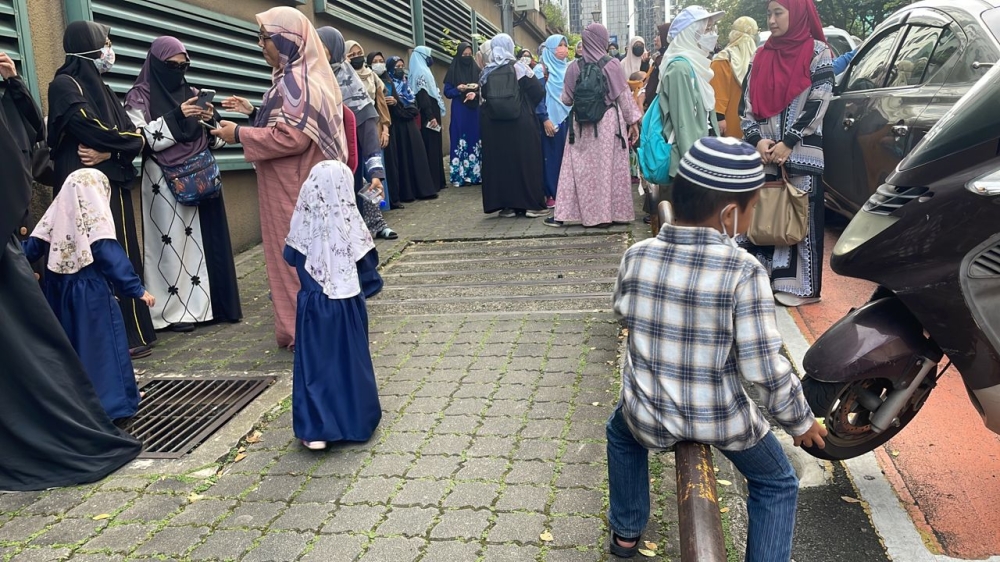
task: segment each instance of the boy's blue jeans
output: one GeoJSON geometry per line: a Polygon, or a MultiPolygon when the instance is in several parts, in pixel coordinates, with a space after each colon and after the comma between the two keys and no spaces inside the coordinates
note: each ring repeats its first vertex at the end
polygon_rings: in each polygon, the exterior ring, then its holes
{"type": "MultiPolygon", "coordinates": [[[[721,451],[748,480],[749,497],[747,502],[749,521],[746,562],[788,562],[791,558],[792,539],[794,534],[798,481],[795,473],[774,434],[770,432],[758,444],[744,451],[721,451]]],[[[650,511],[648,452],[633,436],[625,420],[620,402],[606,424],[610,501],[608,517],[611,530],[621,537],[630,538],[640,536],[646,526],[650,511]]]]}

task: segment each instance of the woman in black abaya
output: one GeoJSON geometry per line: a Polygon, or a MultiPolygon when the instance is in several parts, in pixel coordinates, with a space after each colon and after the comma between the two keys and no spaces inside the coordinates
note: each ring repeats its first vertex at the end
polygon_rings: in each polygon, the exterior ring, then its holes
{"type": "MultiPolygon", "coordinates": [[[[101,74],[108,71],[114,63],[114,53],[108,36],[110,27],[92,22],[77,21],[69,24],[64,34],[63,43],[66,60],[49,86],[48,97],[49,104],[48,135],[55,171],[54,186],[61,186],[71,172],[84,167],[94,167],[109,178],[112,188],[111,202],[117,237],[137,273],[142,277],[143,268],[140,248],[138,244],[131,192],[136,176],[133,161],[142,151],[144,142],[116,96],[103,82],[101,74]]],[[[156,337],[148,308],[138,300],[117,295],[125,321],[130,350],[133,358],[147,356],[156,337]]]]}
{"type": "Polygon", "coordinates": [[[112,424],[98,400],[93,387],[67,337],[44,297],[13,233],[27,209],[30,198],[30,164],[18,148],[4,115],[0,112],[0,152],[9,158],[0,169],[0,294],[0,352],[4,365],[0,372],[0,470],[0,491],[25,491],[83,484],[100,480],[136,457],[141,450],[141,444],[123,433],[112,424]]]}

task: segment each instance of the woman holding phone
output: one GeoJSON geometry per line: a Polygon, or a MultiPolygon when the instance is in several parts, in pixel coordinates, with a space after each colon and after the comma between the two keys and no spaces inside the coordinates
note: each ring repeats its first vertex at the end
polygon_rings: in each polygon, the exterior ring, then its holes
{"type": "Polygon", "coordinates": [[[154,328],[182,332],[194,331],[196,324],[214,321],[236,322],[242,318],[242,313],[227,218],[222,193],[216,198],[203,200],[196,206],[180,205],[166,184],[162,167],[180,165],[212,149],[222,148],[226,143],[208,133],[210,128],[215,128],[218,118],[210,101],[211,90],[199,93],[187,83],[185,76],[191,62],[184,45],[175,37],[158,37],[152,44],[144,64],[132,88],[126,96],[125,108],[132,121],[145,138],[147,149],[142,168],[141,200],[142,204],[146,287],[157,299],[151,310],[154,328]]]}

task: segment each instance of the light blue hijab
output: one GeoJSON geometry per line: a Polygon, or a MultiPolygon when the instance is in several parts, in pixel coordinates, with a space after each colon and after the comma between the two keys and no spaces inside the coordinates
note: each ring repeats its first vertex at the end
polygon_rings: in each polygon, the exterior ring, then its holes
{"type": "MultiPolygon", "coordinates": [[[[569,60],[559,60],[556,56],[555,51],[562,41],[568,41],[564,35],[552,35],[544,42],[541,57],[544,66],[548,73],[548,79],[546,83],[546,102],[549,118],[555,125],[561,125],[569,115],[571,108],[562,103],[561,96],[563,91],[565,74],[569,64],[569,60]]],[[[536,76],[540,68],[536,65],[536,76]]],[[[538,78],[544,78],[544,74],[538,78]]]]}
{"type": "Polygon", "coordinates": [[[432,98],[436,99],[441,111],[443,117],[446,113],[445,105],[434,77],[425,59],[431,57],[432,53],[429,47],[425,46],[420,46],[415,49],[409,60],[409,82],[413,90],[414,94],[422,90],[426,91],[432,98]]]}

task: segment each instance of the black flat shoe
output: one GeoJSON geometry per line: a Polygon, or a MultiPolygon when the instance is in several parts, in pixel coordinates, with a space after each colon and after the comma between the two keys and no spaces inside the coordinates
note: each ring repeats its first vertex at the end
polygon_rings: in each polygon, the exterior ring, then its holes
{"type": "Polygon", "coordinates": [[[631,547],[627,547],[617,544],[619,540],[631,542],[631,539],[625,539],[612,532],[609,549],[611,554],[619,558],[632,558],[637,554],[640,547],[641,540],[641,536],[635,538],[635,544],[631,547]]]}
{"type": "Polygon", "coordinates": [[[133,359],[138,359],[147,357],[152,354],[152,347],[148,346],[141,346],[129,349],[130,357],[133,359]]]}
{"type": "Polygon", "coordinates": [[[405,206],[401,204],[391,204],[390,206],[390,210],[401,210],[405,209],[405,206]]]}
{"type": "Polygon", "coordinates": [[[167,329],[172,332],[185,333],[193,332],[195,329],[195,325],[192,323],[185,322],[183,323],[177,323],[169,325],[167,329]]]}

